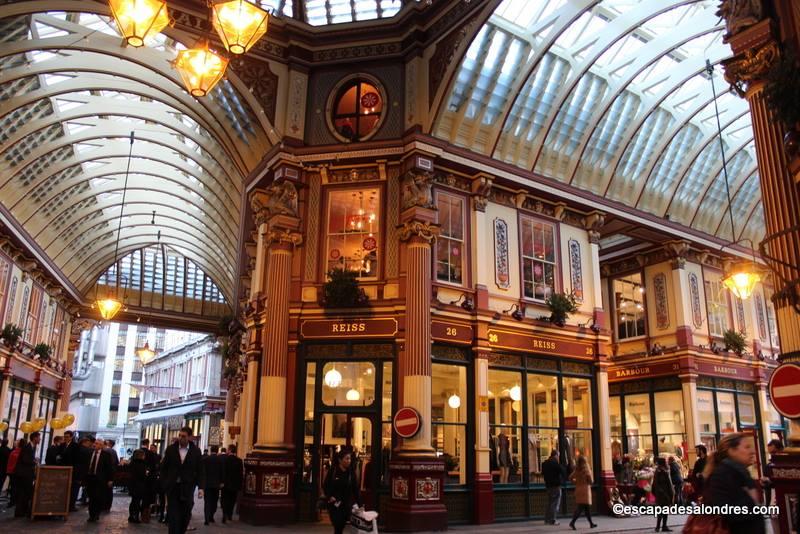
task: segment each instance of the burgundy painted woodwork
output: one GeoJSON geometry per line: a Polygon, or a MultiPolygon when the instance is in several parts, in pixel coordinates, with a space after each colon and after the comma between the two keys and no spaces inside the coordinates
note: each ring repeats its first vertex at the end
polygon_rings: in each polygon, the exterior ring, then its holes
{"type": "Polygon", "coordinates": [[[443,460],[435,458],[412,458],[389,463],[390,482],[390,498],[386,513],[386,524],[391,526],[391,531],[409,532],[447,529],[447,511],[443,502],[445,464],[443,460]]]}

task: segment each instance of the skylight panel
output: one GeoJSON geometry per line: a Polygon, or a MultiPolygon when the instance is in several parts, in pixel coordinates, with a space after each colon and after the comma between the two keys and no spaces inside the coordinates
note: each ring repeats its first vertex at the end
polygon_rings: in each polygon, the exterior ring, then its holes
{"type": "Polygon", "coordinates": [[[40,75],[44,81],[47,86],[52,86],[65,81],[71,80],[74,77],[72,76],[60,74],[53,74],[48,73],[40,75]]]}
{"type": "Polygon", "coordinates": [[[40,39],[51,38],[70,35],[68,31],[52,26],[41,21],[35,18],[33,25],[40,39]]]}
{"type": "Polygon", "coordinates": [[[85,105],[85,103],[62,99],[63,98],[56,98],[55,101],[56,107],[59,112],[63,113],[72,109],[85,105]]]}

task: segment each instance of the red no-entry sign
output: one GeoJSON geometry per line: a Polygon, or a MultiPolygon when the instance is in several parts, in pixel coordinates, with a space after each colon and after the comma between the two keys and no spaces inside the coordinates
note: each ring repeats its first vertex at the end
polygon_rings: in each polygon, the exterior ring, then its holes
{"type": "Polygon", "coordinates": [[[395,415],[393,421],[393,425],[396,433],[402,438],[410,438],[414,436],[419,432],[421,425],[421,419],[420,415],[415,409],[408,407],[403,407],[398,410],[395,415]]]}
{"type": "Polygon", "coordinates": [[[769,391],[772,404],[779,413],[786,417],[793,419],[800,418],[800,365],[792,363],[785,363],[778,367],[773,373],[770,379],[769,386],[769,391]]]}

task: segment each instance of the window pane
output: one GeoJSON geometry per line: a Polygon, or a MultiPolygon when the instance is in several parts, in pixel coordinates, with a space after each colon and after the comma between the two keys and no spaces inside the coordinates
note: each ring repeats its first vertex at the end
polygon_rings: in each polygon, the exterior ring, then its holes
{"type": "Polygon", "coordinates": [[[555,429],[531,429],[528,433],[528,459],[529,479],[531,484],[543,484],[544,480],[542,476],[542,463],[549,458],[551,451],[558,448],[558,431],[555,429]]]}
{"type": "Polygon", "coordinates": [[[576,464],[578,457],[585,456],[587,460],[590,471],[593,467],[592,440],[592,434],[591,430],[566,430],[564,447],[562,447],[562,455],[568,459],[568,465],[571,471],[576,464]]]}
{"type": "Polygon", "coordinates": [[[729,393],[717,392],[717,398],[718,418],[719,430],[721,434],[729,433],[737,431],[734,403],[734,397],[733,393],[729,393]]]}
{"type": "Polygon", "coordinates": [[[728,318],[728,309],[727,290],[725,290],[719,279],[714,280],[706,280],[705,284],[709,327],[710,333],[716,336],[722,336],[729,327],[728,318]]]}
{"type": "Polygon", "coordinates": [[[490,456],[490,465],[493,475],[494,482],[500,484],[520,484],[522,480],[522,474],[521,439],[522,431],[520,427],[507,427],[491,426],[490,456]]]}
{"type": "Polygon", "coordinates": [[[673,434],[683,434],[685,430],[683,403],[682,395],[682,391],[668,391],[654,393],[654,397],[656,416],[656,433],[660,435],[673,434]]]}
{"type": "Polygon", "coordinates": [[[462,198],[439,192],[437,196],[437,207],[439,211],[439,223],[441,227],[441,233],[437,242],[436,255],[436,266],[437,280],[459,284],[463,283],[464,248],[463,237],[463,231],[464,203],[462,198]]]}
{"type": "Polygon", "coordinates": [[[505,425],[522,425],[521,388],[521,373],[512,371],[504,371],[489,369],[489,410],[490,424],[505,425]]]}
{"type": "Polygon", "coordinates": [[[556,269],[555,258],[555,226],[549,223],[527,220],[522,220],[523,289],[525,297],[544,301],[555,289],[555,273],[556,269]]]}
{"type": "Polygon", "coordinates": [[[631,456],[638,459],[652,457],[653,449],[652,432],[650,410],[650,398],[648,394],[641,394],[639,395],[629,395],[625,397],[625,413],[628,451],[631,456]]]}
{"type": "Polygon", "coordinates": [[[564,415],[565,419],[565,426],[569,427],[565,418],[572,417],[578,418],[576,426],[580,428],[592,428],[592,406],[590,381],[588,379],[563,377],[563,390],[562,394],[564,415]]]}
{"type": "Polygon", "coordinates": [[[445,462],[446,471],[445,478],[445,484],[466,484],[466,426],[459,424],[442,424],[432,423],[432,446],[436,452],[438,457],[441,457],[445,462]]]}
{"type": "Polygon", "coordinates": [[[528,374],[528,397],[529,401],[528,410],[528,421],[530,426],[558,427],[558,398],[557,377],[553,376],[528,374]]]}
{"type": "Polygon", "coordinates": [[[379,192],[377,188],[360,190],[332,191],[329,196],[327,253],[327,269],[342,268],[356,271],[361,278],[373,278],[378,276],[378,257],[380,230],[379,223],[379,192]]]}
{"type": "Polygon", "coordinates": [[[467,367],[458,365],[432,364],[432,379],[431,418],[432,422],[467,423],[466,380],[467,367]]]}
{"type": "Polygon", "coordinates": [[[521,472],[521,441],[522,431],[520,426],[522,422],[522,385],[520,372],[506,371],[489,369],[489,416],[491,428],[490,457],[492,471],[494,475],[494,481],[501,484],[522,483],[521,472]]]}
{"type": "MultiPolygon", "coordinates": [[[[391,421],[393,416],[392,405],[393,376],[392,372],[393,370],[393,366],[392,362],[383,362],[383,377],[382,400],[382,419],[385,421],[391,421]]],[[[389,443],[390,449],[391,447],[391,443],[389,443]]]]}
{"type": "Polygon", "coordinates": [[[314,404],[316,362],[311,362],[307,364],[305,395],[305,420],[314,420],[314,404]]]}
{"type": "Polygon", "coordinates": [[[367,406],[373,404],[375,392],[375,376],[373,364],[368,362],[332,362],[325,365],[323,369],[322,402],[330,406],[367,406]]]}
{"type": "Polygon", "coordinates": [[[639,273],[619,278],[613,280],[618,339],[623,339],[645,335],[645,321],[644,290],[641,280],[641,276],[639,273]]]}
{"type": "Polygon", "coordinates": [[[697,395],[697,409],[702,443],[707,447],[710,454],[716,447],[716,435],[717,427],[714,410],[713,392],[705,390],[698,390],[697,395]]]}
{"type": "Polygon", "coordinates": [[[745,425],[756,425],[755,407],[753,396],[742,394],[738,394],[737,398],[738,402],[739,416],[740,424],[745,425]]]}

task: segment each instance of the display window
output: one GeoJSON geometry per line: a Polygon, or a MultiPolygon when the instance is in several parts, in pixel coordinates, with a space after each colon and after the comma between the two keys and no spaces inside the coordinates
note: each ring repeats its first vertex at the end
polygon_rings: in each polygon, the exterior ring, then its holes
{"type": "Polygon", "coordinates": [[[523,297],[538,301],[545,301],[550,295],[556,291],[557,262],[556,227],[553,223],[541,221],[526,217],[522,217],[520,221],[522,269],[523,279],[523,297]]]}
{"type": "Polygon", "coordinates": [[[437,281],[462,286],[465,282],[465,273],[467,262],[467,250],[465,244],[466,222],[465,215],[465,198],[441,192],[437,192],[436,199],[440,229],[440,234],[436,240],[435,267],[437,281]]]}
{"type": "Polygon", "coordinates": [[[380,188],[366,188],[362,189],[334,190],[328,193],[328,209],[326,257],[326,272],[336,268],[356,272],[359,279],[374,279],[379,276],[381,235],[380,230],[380,188]]]}
{"type": "Polygon", "coordinates": [[[455,365],[432,363],[431,403],[431,435],[432,445],[438,456],[444,459],[446,471],[445,484],[467,484],[466,456],[468,407],[467,406],[467,367],[463,365],[455,365]]]}
{"type": "Polygon", "coordinates": [[[612,281],[613,287],[617,339],[621,340],[639,337],[646,335],[646,324],[645,293],[640,272],[626,276],[617,278],[612,281]]]}

